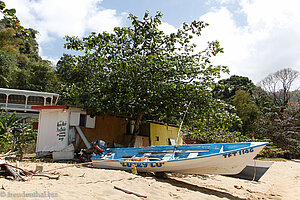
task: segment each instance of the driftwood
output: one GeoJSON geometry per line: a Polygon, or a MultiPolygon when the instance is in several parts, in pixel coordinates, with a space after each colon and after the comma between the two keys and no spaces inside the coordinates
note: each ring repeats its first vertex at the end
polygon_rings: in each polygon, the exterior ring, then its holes
{"type": "Polygon", "coordinates": [[[14,180],[20,180],[25,181],[25,179],[21,176],[20,171],[15,168],[11,165],[4,161],[2,161],[1,165],[0,163],[1,172],[0,170],[0,175],[6,178],[10,177],[9,176],[14,180]]]}
{"type": "Polygon", "coordinates": [[[140,193],[133,192],[126,189],[121,188],[116,186],[113,187],[116,189],[122,191],[128,194],[132,194],[138,196],[138,197],[147,198],[147,196],[139,194],[140,193]]]}
{"type": "Polygon", "coordinates": [[[50,179],[54,179],[58,180],[60,177],[60,175],[56,176],[51,176],[44,174],[37,174],[33,172],[29,171],[26,170],[16,166],[9,164],[7,161],[1,160],[2,161],[0,164],[0,177],[2,176],[8,179],[13,180],[17,180],[26,181],[25,177],[32,176],[30,177],[37,176],[46,177],[50,179]]]}
{"type": "Polygon", "coordinates": [[[12,164],[7,163],[6,165],[14,168],[20,170],[23,174],[27,176],[28,175],[32,175],[33,173],[29,171],[23,169],[19,167],[11,165],[12,164]]]}
{"type": "Polygon", "coordinates": [[[14,178],[15,179],[16,179],[20,180],[25,181],[25,180],[16,169],[9,165],[4,165],[7,170],[14,178]]]}
{"type": "Polygon", "coordinates": [[[4,154],[0,154],[0,178],[3,177],[7,179],[12,180],[26,181],[25,177],[32,176],[30,177],[36,176],[45,177],[50,179],[54,179],[58,180],[60,178],[60,174],[53,174],[57,176],[46,175],[48,174],[42,174],[41,171],[35,172],[26,170],[20,167],[19,168],[19,163],[17,162],[16,166],[12,165],[6,160],[4,159],[8,156],[15,154],[15,152],[10,151],[4,154]]]}
{"type": "Polygon", "coordinates": [[[55,176],[51,176],[43,174],[32,174],[32,176],[37,176],[46,177],[50,179],[54,179],[59,180],[60,176],[60,175],[53,177],[55,176]]]}
{"type": "Polygon", "coordinates": [[[9,151],[8,152],[4,154],[0,154],[0,157],[8,157],[6,156],[17,154],[15,152],[9,151]]]}

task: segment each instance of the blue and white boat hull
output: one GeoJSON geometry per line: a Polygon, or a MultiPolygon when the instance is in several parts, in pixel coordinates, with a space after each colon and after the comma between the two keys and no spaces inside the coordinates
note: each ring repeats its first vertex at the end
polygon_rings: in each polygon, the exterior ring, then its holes
{"type": "Polygon", "coordinates": [[[97,168],[128,170],[136,168],[138,172],[169,172],[189,174],[222,174],[224,175],[237,174],[242,171],[245,167],[268,143],[264,142],[254,142],[250,143],[235,143],[192,145],[181,145],[177,146],[174,152],[174,146],[148,147],[125,148],[107,149],[105,156],[98,156],[92,157],[92,161],[96,163],[92,165],[97,168]]]}

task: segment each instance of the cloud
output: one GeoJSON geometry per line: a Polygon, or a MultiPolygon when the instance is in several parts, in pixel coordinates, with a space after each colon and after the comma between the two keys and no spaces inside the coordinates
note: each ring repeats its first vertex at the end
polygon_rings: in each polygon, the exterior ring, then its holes
{"type": "MultiPolygon", "coordinates": [[[[202,15],[199,19],[211,24],[203,30],[201,38],[195,38],[193,42],[197,44],[198,50],[202,50],[207,47],[207,42],[210,41],[218,40],[222,48],[224,48],[224,53],[212,58],[213,63],[228,66],[230,70],[230,75],[234,74],[249,77],[255,83],[263,79],[269,74],[284,68],[291,68],[300,72],[300,59],[299,55],[300,49],[299,42],[300,44],[300,12],[297,12],[297,7],[295,1],[288,0],[284,3],[281,1],[259,0],[249,1],[245,0],[241,1],[240,5],[236,6],[236,10],[228,9],[226,3],[232,4],[233,0],[223,1],[218,8],[215,7],[212,11],[202,15]],[[245,16],[246,22],[243,26],[240,25],[236,13],[241,14],[245,16]]],[[[176,28],[165,21],[159,28],[167,34],[176,32],[176,28]]]]}
{"type": "Polygon", "coordinates": [[[116,10],[108,9],[101,11],[96,11],[95,13],[91,13],[92,17],[89,18],[87,22],[87,27],[89,30],[93,30],[97,32],[103,31],[104,30],[108,32],[112,32],[114,28],[121,25],[122,19],[121,17],[117,17],[116,14],[116,10]]]}
{"type": "Polygon", "coordinates": [[[300,12],[297,11],[298,2],[290,0],[283,1],[271,0],[254,0],[250,1],[244,0],[240,3],[241,9],[234,12],[241,12],[246,15],[247,24],[243,26],[238,26],[233,12],[231,12],[224,6],[214,10],[201,16],[200,19],[211,24],[203,32],[202,39],[196,42],[201,45],[205,45],[204,41],[218,40],[226,53],[219,55],[213,59],[215,63],[229,66],[231,74],[235,74],[250,77],[255,83],[261,80],[269,74],[284,68],[290,67],[296,70],[300,71],[300,59],[299,55],[300,49],[299,42],[300,44],[300,12]]]}
{"type": "Polygon", "coordinates": [[[260,29],[267,30],[275,29],[280,28],[289,28],[294,25],[299,23],[299,19],[300,15],[298,7],[299,5],[297,0],[288,0],[284,1],[278,0],[257,0],[253,1],[245,0],[241,0],[242,11],[246,13],[248,17],[248,25],[252,28],[256,30],[260,29]]]}
{"type": "MultiPolygon", "coordinates": [[[[54,41],[67,35],[81,37],[88,34],[93,31],[99,32],[100,31],[112,31],[114,27],[121,25],[123,16],[118,16],[115,10],[102,8],[100,4],[103,0],[26,0],[9,0],[7,3],[7,7],[16,8],[18,16],[24,26],[33,28],[39,31],[38,41],[41,46],[54,41]]],[[[41,53],[43,52],[41,48],[41,53]]]]}
{"type": "Polygon", "coordinates": [[[162,22],[160,26],[159,25],[159,29],[165,33],[165,34],[170,35],[172,33],[176,33],[177,31],[177,30],[174,26],[169,24],[166,22],[162,22]]]}

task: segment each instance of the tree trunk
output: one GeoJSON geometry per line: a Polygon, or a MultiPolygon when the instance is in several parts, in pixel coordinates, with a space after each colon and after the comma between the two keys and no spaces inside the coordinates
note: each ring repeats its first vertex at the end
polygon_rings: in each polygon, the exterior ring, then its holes
{"type": "Polygon", "coordinates": [[[136,138],[138,134],[140,125],[142,120],[143,114],[142,112],[139,112],[137,116],[136,122],[135,122],[133,134],[130,141],[128,146],[129,146],[133,147],[135,143],[136,138]]]}

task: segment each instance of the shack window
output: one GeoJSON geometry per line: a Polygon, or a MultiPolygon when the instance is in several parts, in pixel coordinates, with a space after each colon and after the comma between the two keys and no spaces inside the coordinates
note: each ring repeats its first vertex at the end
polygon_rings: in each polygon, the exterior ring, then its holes
{"type": "Polygon", "coordinates": [[[96,116],[91,117],[90,115],[86,115],[86,128],[95,128],[96,120],[96,116]]]}
{"type": "Polygon", "coordinates": [[[42,97],[33,96],[29,96],[28,99],[28,100],[27,104],[30,105],[44,105],[44,98],[42,97]]]}
{"type": "Polygon", "coordinates": [[[22,95],[9,95],[9,98],[8,103],[17,104],[25,104],[26,97],[22,95]]]}
{"type": "Polygon", "coordinates": [[[86,127],[86,115],[84,114],[80,114],[80,121],[79,125],[82,127],[86,127]]]}
{"type": "Polygon", "coordinates": [[[47,97],[49,98],[46,98],[46,105],[51,105],[51,98],[47,97]]]}
{"type": "Polygon", "coordinates": [[[4,94],[0,94],[0,103],[6,103],[6,95],[4,94]]]}

